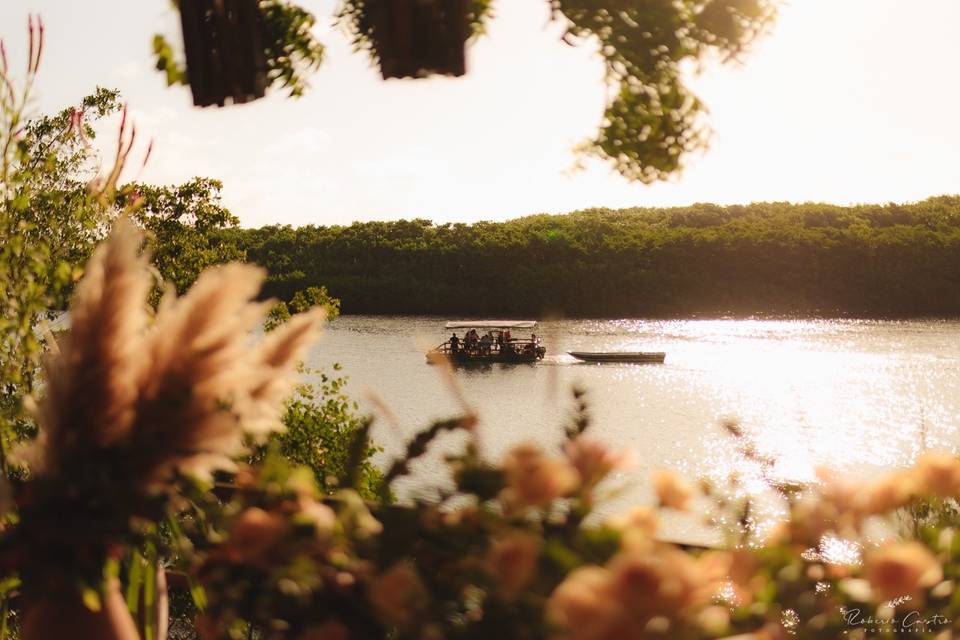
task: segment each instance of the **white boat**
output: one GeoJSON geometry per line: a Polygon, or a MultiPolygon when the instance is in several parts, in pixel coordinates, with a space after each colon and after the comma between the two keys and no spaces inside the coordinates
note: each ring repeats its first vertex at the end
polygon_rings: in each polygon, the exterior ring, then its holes
{"type": "Polygon", "coordinates": [[[589,352],[569,351],[570,355],[584,362],[603,363],[663,363],[665,360],[666,352],[589,352]]]}

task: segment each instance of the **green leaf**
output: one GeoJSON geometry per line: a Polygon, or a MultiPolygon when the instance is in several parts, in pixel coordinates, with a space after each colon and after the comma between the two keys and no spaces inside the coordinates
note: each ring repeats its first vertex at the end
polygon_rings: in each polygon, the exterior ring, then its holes
{"type": "Polygon", "coordinates": [[[98,591],[92,588],[85,586],[81,588],[81,598],[83,603],[89,611],[99,612],[102,607],[101,595],[98,591]]]}

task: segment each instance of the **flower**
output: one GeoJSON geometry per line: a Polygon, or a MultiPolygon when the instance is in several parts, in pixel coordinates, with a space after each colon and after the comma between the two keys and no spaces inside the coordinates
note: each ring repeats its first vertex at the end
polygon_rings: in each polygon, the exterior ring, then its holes
{"type": "Polygon", "coordinates": [[[391,567],[388,571],[375,578],[370,586],[369,593],[370,600],[385,623],[402,628],[409,626],[426,604],[428,595],[414,567],[406,562],[399,562],[391,567]]]}
{"type": "Polygon", "coordinates": [[[728,570],[729,582],[725,590],[731,601],[739,605],[743,605],[751,603],[758,592],[762,591],[766,584],[766,578],[758,571],[760,563],[756,555],[746,549],[735,549],[729,552],[729,563],[728,570]]]}
{"type": "Polygon", "coordinates": [[[582,435],[565,443],[564,451],[570,463],[579,474],[581,486],[588,488],[593,487],[605,478],[612,470],[625,466],[628,462],[629,454],[625,452],[614,452],[602,443],[582,435]]]}
{"type": "Polygon", "coordinates": [[[576,640],[616,640],[621,626],[626,617],[626,613],[620,603],[610,596],[610,574],[607,569],[596,566],[585,566],[572,571],[549,597],[546,608],[548,618],[576,640]]]}
{"type": "Polygon", "coordinates": [[[138,253],[143,236],[129,221],[121,220],[91,259],[71,305],[71,328],[62,348],[46,361],[46,394],[37,414],[43,436],[34,445],[32,471],[40,476],[54,474],[104,449],[123,450],[122,478],[114,478],[135,492],[147,493],[164,486],[178,471],[207,477],[214,468],[233,469],[232,458],[244,452],[247,437],[257,441],[282,428],[280,417],[299,357],[315,339],[323,310],[299,315],[257,345],[251,345],[250,334],[265,314],[266,305],[253,301],[264,277],[263,269],[243,264],[228,264],[205,270],[185,296],[166,295],[149,327],[146,297],[152,283],[145,258],[138,253]]]}
{"type": "Polygon", "coordinates": [[[808,523],[813,526],[807,532],[813,535],[818,527],[822,529],[821,533],[832,530],[845,537],[854,537],[860,532],[864,517],[868,515],[866,509],[869,494],[863,482],[843,477],[833,470],[819,467],[816,472],[821,484],[819,488],[819,499],[814,498],[815,503],[808,504],[808,523]]]}
{"type": "Polygon", "coordinates": [[[648,536],[652,538],[656,534],[658,527],[658,518],[656,512],[647,507],[639,506],[633,508],[625,513],[616,515],[608,519],[608,525],[621,530],[636,529],[641,531],[648,536]]]}
{"type": "Polygon", "coordinates": [[[820,482],[820,493],[827,502],[834,506],[840,513],[854,513],[859,511],[863,494],[863,484],[858,480],[851,480],[839,474],[834,470],[826,467],[820,467],[816,469],[816,474],[820,482]]]}
{"type": "Polygon", "coordinates": [[[293,370],[305,348],[312,343],[321,317],[316,311],[293,319],[251,349],[249,333],[263,317],[266,305],[253,302],[263,276],[262,270],[248,265],[232,264],[206,270],[184,297],[162,301],[153,329],[145,338],[144,350],[150,363],[141,383],[138,422],[130,447],[138,467],[151,470],[154,478],[162,479],[177,469],[203,477],[218,467],[229,467],[230,459],[243,451],[246,436],[259,442],[272,432],[283,429],[280,417],[284,400],[291,386],[293,370]]]}
{"type": "Polygon", "coordinates": [[[672,546],[665,545],[652,551],[639,553],[626,552],[614,557],[608,564],[611,576],[611,592],[631,615],[644,623],[655,617],[662,616],[672,620],[690,612],[698,605],[709,603],[710,598],[718,592],[719,585],[706,574],[698,562],[690,555],[672,546]]]}
{"type": "Polygon", "coordinates": [[[706,608],[699,612],[696,619],[697,625],[706,633],[710,636],[718,636],[724,634],[730,626],[730,611],[729,607],[715,605],[706,608]]]}
{"type": "Polygon", "coordinates": [[[834,528],[839,516],[836,507],[817,495],[806,495],[794,504],[789,519],[784,527],[775,527],[768,544],[791,543],[802,543],[816,546],[825,533],[834,528]]]}
{"type": "Polygon", "coordinates": [[[324,541],[330,537],[336,525],[337,521],[336,514],[331,508],[324,504],[318,502],[312,498],[301,497],[298,502],[299,510],[297,514],[298,519],[313,526],[317,538],[324,541]]]}
{"type": "Polygon", "coordinates": [[[37,412],[37,418],[42,427],[41,438],[21,454],[28,462],[33,473],[57,470],[76,450],[113,446],[129,437],[136,417],[140,378],[146,365],[142,351],[142,336],[147,331],[148,317],[146,298],[152,283],[147,267],[147,257],[139,255],[142,236],[131,222],[120,220],[109,241],[98,246],[88,264],[70,305],[70,333],[54,346],[44,364],[46,379],[45,397],[37,412]]]}
{"type": "Polygon", "coordinates": [[[932,587],[943,579],[942,569],[938,561],[926,547],[916,541],[904,543],[890,543],[869,551],[865,556],[863,572],[874,592],[882,602],[899,597],[913,594],[922,588],[932,587]]]}
{"type": "Polygon", "coordinates": [[[659,545],[655,548],[639,552],[627,550],[613,557],[606,567],[586,566],[573,571],[554,591],[548,599],[547,614],[550,620],[561,627],[572,640],[619,640],[623,638],[643,638],[647,628],[668,629],[695,621],[709,624],[716,628],[724,625],[715,612],[707,613],[703,621],[699,620],[699,612],[708,606],[719,593],[726,573],[727,557],[723,554],[713,554],[701,561],[671,545],[659,545]]]}
{"type": "Polygon", "coordinates": [[[960,461],[953,454],[942,452],[930,452],[921,456],[915,465],[916,481],[920,492],[946,498],[960,496],[960,461]]]}
{"type": "Polygon", "coordinates": [[[282,538],[289,528],[283,517],[278,514],[269,512],[257,507],[250,507],[240,514],[232,528],[228,539],[224,546],[224,552],[227,558],[233,562],[239,563],[259,560],[282,538]]]}
{"type": "Polygon", "coordinates": [[[611,517],[607,522],[608,526],[619,530],[621,534],[621,548],[637,551],[651,548],[659,525],[656,512],[649,507],[636,507],[625,513],[611,517]]]}
{"type": "Polygon", "coordinates": [[[338,515],[339,524],[352,535],[360,539],[366,539],[380,534],[383,530],[383,524],[373,516],[364,500],[353,490],[344,489],[337,492],[335,497],[339,500],[338,515]]]}
{"type": "Polygon", "coordinates": [[[661,506],[678,510],[685,510],[689,501],[693,494],[693,490],[691,486],[682,480],[673,472],[665,470],[659,470],[654,475],[654,488],[661,506]]]}
{"type": "Polygon", "coordinates": [[[568,494],[576,485],[578,478],[577,471],[566,462],[548,459],[539,448],[530,444],[522,444],[509,451],[503,465],[506,482],[506,502],[518,504],[522,506],[545,506],[554,500],[568,494]]]}
{"type": "Polygon", "coordinates": [[[539,538],[528,533],[513,531],[493,539],[487,558],[487,562],[490,569],[497,581],[505,598],[510,599],[514,597],[529,583],[535,572],[540,552],[541,542],[539,538]]]}
{"type": "Polygon", "coordinates": [[[868,514],[876,515],[885,513],[901,507],[910,501],[916,492],[918,474],[912,470],[885,475],[868,486],[864,495],[862,509],[868,514]]]}

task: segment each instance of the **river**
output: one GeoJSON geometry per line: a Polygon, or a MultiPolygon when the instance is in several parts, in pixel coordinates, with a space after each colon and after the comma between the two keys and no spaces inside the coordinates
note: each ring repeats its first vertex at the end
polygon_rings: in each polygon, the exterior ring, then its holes
{"type": "MultiPolygon", "coordinates": [[[[956,449],[960,424],[960,321],[774,320],[629,320],[562,320],[541,322],[537,330],[548,350],[546,358],[536,365],[495,365],[487,369],[456,369],[453,377],[481,418],[480,439],[484,455],[496,460],[518,441],[533,441],[550,450],[563,440],[562,428],[573,409],[570,390],[575,384],[587,390],[594,437],[621,451],[632,451],[632,467],[616,472],[606,488],[612,494],[603,507],[604,513],[653,502],[650,473],[657,468],[671,468],[692,479],[707,477],[719,482],[732,473],[757,479],[757,465],[740,452],[740,446],[719,423],[735,419],[759,451],[776,461],[768,478],[805,482],[814,480],[817,467],[830,467],[845,475],[871,475],[910,463],[923,449],[956,449]],[[565,351],[642,350],[667,352],[665,364],[584,364],[567,355],[565,351]]],[[[313,367],[328,368],[337,361],[348,378],[347,392],[375,417],[374,438],[384,449],[377,461],[382,464],[399,453],[406,439],[434,419],[455,415],[459,405],[439,369],[425,363],[424,351],[448,338],[442,318],[344,316],[331,323],[307,362],[313,367]]],[[[459,446],[456,435],[443,440],[400,487],[401,496],[425,491],[445,480],[442,452],[459,446]]],[[[677,539],[702,540],[704,534],[697,516],[668,517],[664,534],[677,539]]]]}

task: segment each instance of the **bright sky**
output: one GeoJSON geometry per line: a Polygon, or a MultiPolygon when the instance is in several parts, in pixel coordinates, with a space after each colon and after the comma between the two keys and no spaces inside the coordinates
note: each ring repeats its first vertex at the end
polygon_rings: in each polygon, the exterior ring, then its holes
{"type": "MultiPolygon", "coordinates": [[[[224,200],[248,227],[271,223],[334,224],[360,220],[424,217],[439,221],[501,220],[535,212],[563,212],[593,206],[621,207],[689,204],[695,202],[742,203],[765,200],[853,202],[911,201],[960,190],[960,89],[955,69],[960,57],[960,3],[955,0],[797,0],[784,8],[777,27],[740,67],[709,66],[693,82],[712,112],[713,146],[677,179],[649,187],[627,182],[598,161],[571,175],[572,146],[595,131],[603,109],[602,67],[590,50],[569,48],[558,40],[558,27],[549,23],[546,0],[498,0],[488,35],[470,49],[466,78],[383,82],[364,56],[352,53],[344,35],[330,26],[334,0],[301,0],[322,21],[317,30],[328,55],[307,96],[297,102],[275,95],[245,106],[194,109],[187,88],[166,89],[161,74],[152,70],[151,35],[160,30],[179,39],[177,19],[167,0],[4,0],[0,5],[0,31],[15,66],[25,60],[27,12],[39,12],[47,24],[48,41],[35,109],[52,110],[74,102],[98,84],[122,89],[142,135],[155,138],[154,155],[140,179],[171,184],[200,174],[224,180],[224,200]]],[[[113,141],[117,123],[112,121],[100,139],[113,141]]]]}

